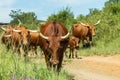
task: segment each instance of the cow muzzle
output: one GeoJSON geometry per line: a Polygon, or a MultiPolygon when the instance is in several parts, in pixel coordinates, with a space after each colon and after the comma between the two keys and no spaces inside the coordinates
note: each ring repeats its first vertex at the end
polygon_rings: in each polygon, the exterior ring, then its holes
{"type": "Polygon", "coordinates": [[[96,34],[93,34],[93,36],[96,36],[96,34]]]}
{"type": "Polygon", "coordinates": [[[57,60],[53,60],[51,61],[53,65],[56,65],[60,62],[57,60]]]}
{"type": "Polygon", "coordinates": [[[74,47],[78,49],[79,47],[79,46],[78,44],[77,46],[74,47]]]}
{"type": "Polygon", "coordinates": [[[28,42],[27,41],[23,41],[23,45],[27,46],[28,44],[28,42]]]}

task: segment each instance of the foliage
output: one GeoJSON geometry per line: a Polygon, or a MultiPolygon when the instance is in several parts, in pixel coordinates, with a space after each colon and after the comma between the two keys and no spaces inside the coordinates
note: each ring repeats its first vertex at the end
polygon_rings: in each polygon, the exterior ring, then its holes
{"type": "Polygon", "coordinates": [[[13,20],[11,20],[10,24],[13,25],[18,25],[19,24],[18,19],[21,21],[22,25],[29,27],[27,28],[36,29],[38,26],[39,28],[40,22],[37,18],[37,17],[34,12],[21,12],[21,10],[15,10],[17,11],[11,10],[11,13],[8,15],[12,17],[10,18],[13,18],[13,20]]]}
{"type": "Polygon", "coordinates": [[[62,69],[59,75],[59,77],[57,73],[52,70],[51,71],[47,69],[43,58],[41,57],[33,58],[35,57],[28,57],[27,59],[23,57],[18,56],[16,52],[16,54],[12,54],[12,51],[6,51],[6,47],[5,49],[4,45],[1,44],[0,47],[3,47],[0,50],[0,80],[70,80],[68,73],[64,70],[62,69]]]}
{"type": "Polygon", "coordinates": [[[70,8],[66,7],[66,8],[60,11],[56,14],[52,14],[52,15],[48,17],[47,21],[56,21],[60,22],[66,26],[67,28],[71,27],[74,22],[75,22],[74,18],[74,14],[70,11],[70,8]]]}

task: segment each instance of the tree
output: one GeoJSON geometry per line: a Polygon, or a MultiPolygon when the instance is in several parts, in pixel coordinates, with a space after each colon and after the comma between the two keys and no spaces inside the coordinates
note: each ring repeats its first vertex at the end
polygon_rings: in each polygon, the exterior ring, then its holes
{"type": "Polygon", "coordinates": [[[113,14],[117,15],[115,14],[120,14],[120,0],[110,0],[105,3],[105,6],[104,10],[108,11],[109,13],[113,14]]]}
{"type": "Polygon", "coordinates": [[[10,24],[13,25],[18,25],[19,24],[18,19],[21,21],[22,25],[26,26],[33,29],[36,29],[36,27],[39,27],[39,22],[40,22],[37,18],[37,17],[34,12],[21,12],[21,10],[15,10],[17,11],[11,10],[11,14],[10,12],[9,16],[14,19],[10,21],[10,24]]]}
{"type": "Polygon", "coordinates": [[[120,2],[120,0],[110,0],[107,2],[114,4],[119,4],[120,2]]]}
{"type": "Polygon", "coordinates": [[[56,14],[52,14],[52,15],[48,17],[47,21],[56,21],[60,22],[69,28],[70,27],[71,27],[75,20],[74,19],[74,15],[70,10],[70,8],[66,7],[66,8],[60,11],[56,14]]]}

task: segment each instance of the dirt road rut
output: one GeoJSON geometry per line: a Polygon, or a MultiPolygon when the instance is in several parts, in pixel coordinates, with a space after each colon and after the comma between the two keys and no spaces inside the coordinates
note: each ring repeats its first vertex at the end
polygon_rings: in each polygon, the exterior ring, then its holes
{"type": "Polygon", "coordinates": [[[82,57],[82,59],[72,59],[69,61],[64,62],[63,68],[67,70],[69,74],[74,76],[72,80],[120,80],[120,55],[118,55],[114,56],[104,57],[100,56],[86,57],[82,57]]]}

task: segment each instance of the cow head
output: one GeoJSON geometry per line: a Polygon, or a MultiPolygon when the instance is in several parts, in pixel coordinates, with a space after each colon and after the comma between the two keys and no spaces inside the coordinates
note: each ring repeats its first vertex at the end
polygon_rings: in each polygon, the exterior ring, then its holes
{"type": "Polygon", "coordinates": [[[12,31],[13,29],[14,28],[10,27],[6,29],[2,27],[1,28],[4,32],[3,37],[8,38],[12,36],[12,31]]]}
{"type": "Polygon", "coordinates": [[[90,35],[91,33],[93,37],[95,34],[96,36],[95,31],[95,26],[99,24],[100,22],[100,20],[98,20],[97,23],[93,24],[85,23],[87,24],[82,23],[80,23],[84,26],[88,27],[90,35]]]}
{"type": "Polygon", "coordinates": [[[21,37],[22,44],[26,46],[28,45],[28,38],[29,32],[26,27],[15,27],[17,28],[13,29],[14,32],[19,33],[19,34],[21,37]]]}
{"type": "Polygon", "coordinates": [[[91,36],[93,36],[97,35],[95,33],[95,26],[91,24],[87,23],[87,26],[85,26],[89,29],[89,33],[93,35],[91,36]]]}
{"type": "Polygon", "coordinates": [[[5,28],[1,27],[1,28],[4,32],[1,38],[2,43],[7,44],[7,47],[9,49],[11,48],[9,47],[8,46],[9,44],[10,46],[12,39],[12,32],[13,28],[11,27],[5,28]]]}
{"type": "Polygon", "coordinates": [[[79,38],[72,36],[69,38],[69,45],[74,48],[80,47],[79,46],[79,40],[80,42],[79,38]]]}
{"type": "Polygon", "coordinates": [[[79,38],[75,37],[75,47],[79,47],[79,42],[80,42],[79,38]]]}
{"type": "Polygon", "coordinates": [[[58,64],[59,62],[58,57],[61,46],[61,41],[67,38],[68,38],[69,34],[68,32],[65,36],[48,36],[50,37],[44,36],[41,32],[40,35],[44,40],[45,38],[47,46],[47,51],[50,53],[52,58],[51,61],[53,64],[54,65],[58,64]]]}

